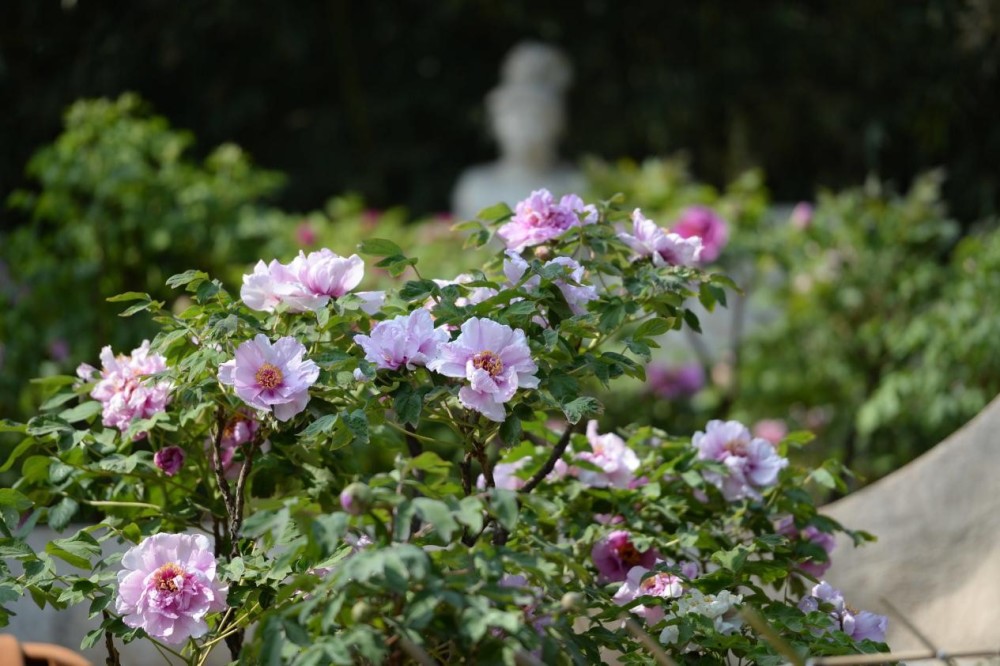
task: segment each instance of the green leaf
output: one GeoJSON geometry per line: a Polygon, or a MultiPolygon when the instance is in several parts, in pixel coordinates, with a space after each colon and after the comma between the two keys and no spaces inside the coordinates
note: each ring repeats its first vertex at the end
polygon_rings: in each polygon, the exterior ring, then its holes
{"type": "Polygon", "coordinates": [[[395,243],[387,239],[373,238],[362,241],[358,246],[358,252],[362,254],[373,256],[381,256],[404,255],[403,250],[395,243]]]}
{"type": "Polygon", "coordinates": [[[509,490],[494,488],[491,493],[490,500],[491,511],[501,525],[510,532],[516,527],[518,519],[518,506],[515,492],[509,490]]]}
{"type": "Polygon", "coordinates": [[[672,329],[672,323],[668,320],[664,318],[656,318],[643,322],[636,330],[633,336],[634,338],[655,337],[664,334],[672,329]]]}
{"type": "Polygon", "coordinates": [[[356,442],[362,444],[367,444],[369,441],[369,425],[367,415],[363,410],[358,409],[348,414],[343,415],[343,420],[346,424],[354,436],[356,442]]]}
{"type": "Polygon", "coordinates": [[[209,275],[203,271],[195,270],[188,270],[182,273],[174,275],[167,279],[166,284],[170,287],[175,289],[193,282],[199,283],[205,280],[209,279],[209,275]]]}
{"type": "Polygon", "coordinates": [[[0,507],[9,507],[19,512],[22,512],[32,507],[33,503],[30,499],[18,491],[10,488],[0,488],[0,507]]]}
{"type": "Polygon", "coordinates": [[[522,434],[522,429],[521,420],[516,416],[511,413],[500,426],[499,433],[503,442],[509,446],[513,446],[519,442],[522,434]]]}
{"type": "Polygon", "coordinates": [[[562,409],[568,421],[572,424],[578,423],[584,416],[600,414],[603,410],[603,406],[596,398],[585,396],[575,399],[562,405],[562,409]]]}
{"type": "Polygon", "coordinates": [[[66,562],[75,567],[86,569],[91,569],[90,559],[101,554],[100,544],[86,532],[80,532],[71,538],[55,540],[45,545],[45,552],[66,562]]]}
{"type": "Polygon", "coordinates": [[[513,213],[507,204],[503,203],[499,203],[483,209],[477,213],[476,218],[486,222],[496,222],[510,217],[513,213]]]}
{"type": "Polygon", "coordinates": [[[683,313],[683,317],[688,326],[697,333],[701,333],[702,331],[698,317],[694,312],[686,308],[683,313]]]}
{"type": "Polygon", "coordinates": [[[447,474],[451,468],[451,463],[442,459],[435,453],[431,451],[425,451],[407,463],[407,468],[415,470],[420,470],[431,473],[438,474],[447,474]]]}
{"type": "Polygon", "coordinates": [[[137,313],[148,309],[154,306],[159,307],[161,303],[154,301],[149,301],[130,306],[118,315],[120,317],[129,317],[137,313]]]}
{"type": "Polygon", "coordinates": [[[77,405],[60,413],[59,417],[69,423],[75,423],[81,421],[87,420],[102,412],[102,403],[95,401],[88,401],[77,405]]]}
{"type": "Polygon", "coordinates": [[[54,531],[61,532],[68,525],[70,521],[79,509],[79,505],[76,501],[69,497],[64,497],[59,503],[54,506],[49,508],[48,515],[48,524],[54,531]]]}
{"type": "Polygon", "coordinates": [[[396,413],[398,420],[403,423],[408,423],[414,426],[418,425],[422,406],[422,396],[420,392],[414,391],[412,386],[408,384],[402,384],[396,392],[394,396],[393,408],[396,413]]]}
{"type": "Polygon", "coordinates": [[[434,294],[438,289],[437,285],[431,280],[421,280],[417,281],[408,281],[399,292],[399,297],[407,302],[422,301],[434,294]]]}
{"type": "Polygon", "coordinates": [[[152,301],[148,293],[131,291],[106,298],[107,302],[122,302],[138,300],[152,301]]]}
{"type": "Polygon", "coordinates": [[[450,542],[454,532],[458,530],[459,526],[452,514],[451,509],[444,502],[425,497],[419,497],[412,500],[412,503],[420,517],[426,522],[434,526],[445,542],[450,542]]]}
{"type": "Polygon", "coordinates": [[[730,550],[724,550],[718,551],[713,554],[711,559],[727,570],[737,573],[741,571],[751,550],[742,545],[739,545],[730,550]]]}
{"type": "Polygon", "coordinates": [[[338,414],[325,414],[308,425],[308,426],[298,433],[298,437],[314,437],[318,435],[331,432],[338,419],[338,414]]]}

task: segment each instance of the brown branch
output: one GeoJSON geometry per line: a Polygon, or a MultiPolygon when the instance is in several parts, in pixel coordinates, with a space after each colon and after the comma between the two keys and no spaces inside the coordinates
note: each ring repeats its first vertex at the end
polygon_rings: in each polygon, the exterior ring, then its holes
{"type": "Polygon", "coordinates": [[[538,486],[541,482],[554,468],[557,461],[561,458],[567,447],[570,441],[573,432],[578,426],[579,424],[569,424],[545,463],[519,491],[523,493],[528,493],[538,486]]]}
{"type": "Polygon", "coordinates": [[[254,459],[263,438],[263,427],[257,432],[246,455],[237,481],[234,507],[234,511],[230,518],[230,533],[232,541],[232,548],[231,557],[237,557],[238,553],[238,537],[242,526],[245,501],[245,485],[251,471],[254,459]]]}
{"type": "Polygon", "coordinates": [[[462,485],[466,497],[472,494],[472,484],[471,467],[472,453],[471,451],[467,451],[460,466],[462,485]]]}
{"type": "MultiPolygon", "coordinates": [[[[113,636],[110,630],[105,630],[105,642],[108,653],[108,656],[106,660],[106,666],[121,666],[120,655],[113,642],[113,636]]],[[[102,615],[105,621],[110,619],[110,614],[106,611],[102,611],[102,615]]]]}
{"type": "Polygon", "coordinates": [[[227,513],[231,517],[235,511],[235,505],[231,489],[228,481],[225,477],[225,473],[222,463],[222,440],[224,436],[225,428],[227,421],[225,410],[221,407],[218,407],[216,415],[216,434],[213,444],[213,460],[216,479],[221,492],[227,513]]]}

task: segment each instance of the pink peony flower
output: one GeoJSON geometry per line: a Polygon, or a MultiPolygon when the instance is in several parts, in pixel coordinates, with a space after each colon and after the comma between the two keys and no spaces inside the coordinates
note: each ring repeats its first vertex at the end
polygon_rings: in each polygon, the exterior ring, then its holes
{"type": "Polygon", "coordinates": [[[183,449],[177,446],[168,446],[157,451],[154,455],[154,462],[155,466],[168,476],[172,476],[176,474],[183,465],[186,455],[183,449]]]}
{"type": "Polygon", "coordinates": [[[806,613],[824,610],[829,614],[832,630],[841,630],[855,641],[870,640],[877,642],[884,642],[888,624],[888,617],[865,611],[858,611],[846,605],[841,592],[822,580],[812,588],[810,596],[803,597],[799,604],[799,609],[806,613]],[[821,609],[821,604],[830,606],[821,609]]]}
{"type": "Polygon", "coordinates": [[[597,222],[597,211],[593,205],[584,205],[583,201],[575,194],[564,195],[557,205],[553,196],[546,188],[531,192],[528,198],[516,204],[514,216],[511,221],[500,227],[497,233],[503,240],[509,250],[519,252],[526,247],[543,244],[560,236],[572,227],[597,222]]]}
{"type": "Polygon", "coordinates": [[[748,429],[739,422],[712,420],[707,424],[706,432],[697,431],[692,439],[692,444],[698,451],[698,459],[722,462],[728,470],[725,475],[712,471],[704,472],[705,478],[719,488],[727,500],[734,501],[745,498],[760,499],[759,490],[772,485],[776,482],[779,471],[788,465],[788,460],[778,455],[771,443],[761,438],[752,438],[748,429]]]}
{"type": "Polygon", "coordinates": [[[331,298],[339,298],[356,288],[364,276],[364,263],[358,255],[344,258],[324,248],[306,255],[302,251],[288,266],[273,259],[268,265],[261,260],[255,265],[253,273],[244,275],[240,294],[243,302],[252,309],[272,313],[279,305],[284,305],[287,311],[296,313],[319,310],[327,305],[331,298]]]}
{"type": "MultiPolygon", "coordinates": [[[[678,598],[685,592],[680,578],[667,572],[658,572],[646,577],[651,570],[642,566],[634,566],[628,572],[624,583],[615,594],[612,600],[619,605],[625,605],[642,596],[658,597],[665,599],[678,598]]],[[[651,606],[639,605],[632,608],[632,612],[644,618],[649,625],[654,625],[662,620],[666,616],[661,606],[651,606]]]]}
{"type": "Polygon", "coordinates": [[[439,345],[448,341],[450,336],[446,330],[440,327],[435,328],[430,312],[422,307],[407,315],[402,315],[386,321],[379,322],[372,330],[370,335],[357,334],[353,340],[365,351],[365,358],[379,368],[393,370],[413,370],[418,366],[426,366],[429,361],[436,357],[439,345]]]}
{"type": "Polygon", "coordinates": [[[265,335],[259,333],[253,340],[245,342],[238,347],[235,358],[220,365],[218,375],[221,383],[235,388],[237,396],[252,407],[262,410],[272,410],[279,421],[286,421],[304,410],[309,400],[308,387],[315,383],[319,375],[319,368],[313,361],[302,359],[306,347],[290,336],[282,337],[272,345],[265,335]]]}
{"type": "MultiPolygon", "coordinates": [[[[162,355],[149,353],[149,340],[144,340],[141,346],[133,350],[130,356],[120,355],[115,357],[110,346],[104,347],[100,355],[102,362],[101,378],[90,393],[91,397],[102,403],[102,422],[105,426],[114,427],[125,433],[134,420],[148,418],[157,413],[164,411],[170,399],[171,383],[164,381],[153,382],[142,377],[166,370],[166,359],[162,355]]],[[[80,364],[76,374],[86,381],[90,381],[97,370],[87,364],[80,364]]],[[[144,438],[146,433],[136,433],[135,440],[144,438]]]]}
{"type": "MultiPolygon", "coordinates": [[[[518,491],[525,485],[526,481],[518,476],[517,472],[529,464],[532,460],[531,456],[527,456],[510,463],[506,463],[500,462],[496,463],[492,470],[495,484],[497,488],[518,491]]],[[[486,487],[485,475],[480,474],[477,479],[477,488],[483,491],[486,487]]]]}
{"type": "Polygon", "coordinates": [[[305,255],[302,251],[288,266],[289,270],[301,283],[307,292],[318,297],[326,297],[323,306],[331,298],[339,298],[350,292],[359,285],[364,275],[364,262],[357,254],[344,258],[328,249],[324,248],[305,255]]]}
{"type": "Polygon", "coordinates": [[[800,230],[805,230],[811,225],[814,213],[814,208],[809,202],[800,202],[794,206],[790,216],[790,222],[793,228],[800,230]]]}
{"type": "Polygon", "coordinates": [[[647,386],[654,395],[667,400],[673,400],[694,395],[703,388],[705,380],[704,370],[699,363],[690,363],[673,367],[660,363],[650,363],[646,369],[647,386]]]}
{"type": "Polygon", "coordinates": [[[640,464],[637,454],[618,436],[612,433],[598,435],[598,422],[592,419],[588,424],[586,436],[592,450],[576,454],[576,459],[585,461],[602,469],[599,471],[581,468],[577,471],[577,477],[583,484],[593,487],[607,487],[628,488],[635,479],[635,472],[640,464]]]}
{"type": "Polygon", "coordinates": [[[460,390],[458,397],[463,406],[481,413],[491,420],[502,423],[506,416],[504,404],[512,399],[518,388],[537,388],[539,381],[535,374],[537,367],[533,360],[523,331],[490,320],[473,317],[462,324],[460,334],[455,341],[439,345],[439,356],[426,365],[429,369],[449,377],[464,378],[470,382],[460,390]]]}
{"type": "Polygon", "coordinates": [[[813,525],[809,525],[800,531],[795,525],[794,520],[791,516],[787,516],[776,524],[776,533],[792,538],[810,542],[822,548],[826,554],[826,558],[823,562],[809,558],[798,564],[798,568],[804,572],[816,578],[821,578],[831,565],[830,556],[837,545],[834,535],[822,531],[813,525]]]}
{"type": "Polygon", "coordinates": [[[128,550],[122,557],[123,570],[118,573],[118,594],[116,600],[116,609],[127,626],[144,629],[151,637],[173,645],[182,643],[189,638],[199,638],[207,633],[208,626],[205,620],[208,613],[225,611],[228,588],[216,579],[216,562],[208,540],[204,535],[157,534],[143,540],[140,544],[128,550]]]}
{"type": "Polygon", "coordinates": [[[754,424],[752,429],[754,437],[758,437],[766,440],[775,445],[779,444],[788,433],[788,428],[785,422],[780,419],[762,419],[754,424]]]}
{"type": "Polygon", "coordinates": [[[657,557],[655,549],[639,552],[631,541],[629,532],[624,530],[617,530],[595,543],[592,549],[592,558],[599,573],[599,581],[604,582],[616,582],[625,580],[630,569],[636,566],[651,568],[655,564],[657,557]]]}
{"type": "Polygon", "coordinates": [[[726,222],[711,209],[703,206],[692,206],[683,211],[670,231],[686,239],[695,238],[700,238],[702,246],[700,261],[704,263],[710,263],[716,260],[728,240],[728,227],[726,222]]]}
{"type": "Polygon", "coordinates": [[[652,221],[644,217],[639,208],[632,212],[633,230],[632,235],[621,232],[617,236],[635,252],[638,257],[650,257],[655,267],[675,266],[695,266],[699,261],[703,251],[702,242],[698,237],[686,238],[676,233],[666,232],[652,221]]]}

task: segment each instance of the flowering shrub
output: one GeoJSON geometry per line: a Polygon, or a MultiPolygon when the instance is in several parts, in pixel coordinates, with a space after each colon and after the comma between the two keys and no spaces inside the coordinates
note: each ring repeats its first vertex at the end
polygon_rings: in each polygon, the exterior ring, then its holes
{"type": "Polygon", "coordinates": [[[176,315],[142,292],[117,297],[135,302],[125,314],[149,311],[162,330],[132,355],[149,362],[122,382],[104,383],[130,364],[107,353],[101,380],[85,368],[80,378],[56,378],[42,414],[23,424],[3,422],[2,428],[26,435],[6,465],[23,460],[16,487],[0,491],[3,555],[23,564],[23,573],[0,567],[0,602],[26,594],[57,608],[84,602],[104,621],[82,644],[146,639],[196,665],[224,644],[240,662],[306,664],[367,662],[597,663],[613,650],[625,664],[645,661],[782,663],[789,649],[806,656],[883,650],[885,620],[852,610],[815,576],[829,559],[828,539],[843,527],[818,513],[806,489],[811,482],[834,483],[832,463],[812,472],[792,465],[787,456],[810,438],[793,432],[774,444],[735,422],[710,422],[692,437],[647,427],[601,428],[599,393],[614,379],[641,380],[659,337],[698,322],[686,305],[694,297],[707,307],[724,302],[732,281],[699,268],[700,237],[683,237],[610,203],[592,205],[538,191],[513,212],[501,205],[460,226],[475,247],[500,238],[508,247],[465,277],[431,276],[391,240],[367,239],[347,258],[325,248],[285,264],[262,261],[245,277],[240,299],[204,272],[188,271],[168,281],[191,296],[191,306],[176,315]],[[101,518],[35,554],[22,539],[39,520],[64,530],[84,504],[101,518]],[[376,266],[414,278],[371,299],[354,292],[368,266],[360,256],[380,258],[376,266]],[[139,391],[167,392],[113,419],[96,417],[139,391]],[[107,540],[129,547],[123,555],[103,555],[107,540]]]}

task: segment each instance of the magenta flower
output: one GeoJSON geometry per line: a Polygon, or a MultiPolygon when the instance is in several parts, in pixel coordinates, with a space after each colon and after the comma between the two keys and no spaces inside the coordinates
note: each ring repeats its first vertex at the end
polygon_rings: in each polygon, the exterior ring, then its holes
{"type": "Polygon", "coordinates": [[[380,322],[373,328],[370,335],[357,334],[353,340],[365,351],[365,358],[379,368],[393,370],[413,370],[418,366],[426,366],[429,361],[436,357],[439,345],[449,341],[449,333],[441,327],[435,328],[430,312],[422,307],[407,315],[402,315],[386,321],[380,322]]]}
{"type": "Polygon", "coordinates": [[[253,340],[245,342],[238,347],[235,358],[220,365],[218,375],[221,383],[234,387],[237,395],[250,406],[260,410],[272,410],[279,421],[286,421],[304,410],[309,400],[308,389],[319,377],[319,368],[313,361],[302,359],[306,348],[291,336],[282,337],[272,345],[265,335],[259,333],[253,340]]]}
{"type": "MultiPolygon", "coordinates": [[[[684,591],[681,579],[674,575],[667,572],[658,572],[646,577],[651,569],[638,565],[631,568],[628,572],[624,583],[616,593],[612,599],[617,605],[625,605],[640,597],[646,596],[666,599],[677,598],[683,595],[684,591]]],[[[661,606],[653,606],[637,605],[630,610],[646,620],[649,625],[654,625],[662,620],[666,616],[661,606]]]]}
{"type": "Polygon", "coordinates": [[[458,397],[463,406],[481,413],[491,420],[502,423],[506,416],[504,404],[512,399],[518,388],[537,388],[539,381],[535,374],[537,367],[533,360],[523,331],[490,320],[473,317],[462,324],[460,334],[455,341],[439,345],[439,356],[426,365],[429,369],[449,377],[466,378],[470,384],[461,388],[458,397]]]}
{"type": "Polygon", "coordinates": [[[800,202],[794,206],[790,216],[790,222],[793,228],[800,230],[805,230],[811,225],[814,213],[814,208],[809,202],[800,202]]]}
{"type": "Polygon", "coordinates": [[[818,579],[822,577],[831,565],[830,557],[836,546],[836,539],[832,534],[819,530],[815,525],[809,525],[800,531],[795,525],[793,517],[787,516],[776,524],[776,532],[792,539],[810,542],[823,549],[826,555],[826,560],[818,561],[810,557],[799,563],[798,568],[805,573],[818,579]]]}
{"type": "Polygon", "coordinates": [[[764,439],[751,437],[749,430],[739,422],[712,420],[707,424],[706,432],[697,431],[692,439],[692,444],[698,451],[698,459],[719,461],[724,464],[728,471],[724,475],[714,471],[704,471],[705,478],[719,488],[727,500],[734,501],[745,498],[760,499],[759,490],[772,485],[776,482],[779,471],[788,465],[788,460],[777,453],[771,443],[764,439]]]}
{"type": "Polygon", "coordinates": [[[593,487],[613,487],[627,489],[635,479],[635,472],[640,464],[637,454],[618,436],[612,433],[599,435],[597,421],[591,419],[588,423],[586,436],[592,450],[576,454],[576,459],[585,461],[600,468],[601,472],[580,467],[577,472],[577,477],[583,484],[593,487]]]}
{"type": "Polygon", "coordinates": [[[629,532],[624,530],[617,530],[595,543],[592,549],[592,558],[599,573],[600,582],[616,582],[625,580],[629,570],[636,566],[651,568],[655,564],[657,557],[655,549],[639,552],[631,541],[629,532]]]}
{"type": "Polygon", "coordinates": [[[704,370],[699,363],[690,363],[673,367],[660,363],[650,363],[646,368],[647,386],[654,395],[667,400],[671,400],[694,395],[703,388],[705,380],[704,370]]]}
{"type": "Polygon", "coordinates": [[[127,626],[143,629],[150,636],[168,644],[177,645],[189,638],[199,638],[208,632],[208,626],[205,620],[208,613],[225,611],[228,588],[216,579],[216,562],[208,539],[204,535],[157,534],[143,540],[140,544],[128,550],[122,557],[123,570],[118,573],[118,594],[116,600],[116,609],[127,626]]]}
{"type": "Polygon", "coordinates": [[[700,261],[704,263],[710,263],[716,260],[728,240],[728,224],[711,209],[703,206],[692,206],[683,211],[680,217],[670,231],[686,239],[698,237],[701,241],[702,249],[700,261]]]}
{"type": "Polygon", "coordinates": [[[176,474],[183,465],[186,455],[183,449],[177,446],[168,446],[157,451],[154,455],[154,462],[155,466],[168,476],[172,476],[176,474]]]}
{"type": "Polygon", "coordinates": [[[652,221],[644,217],[639,208],[632,212],[633,229],[631,234],[621,232],[617,236],[635,252],[638,257],[650,257],[655,267],[675,266],[694,266],[699,262],[703,250],[702,241],[698,237],[686,238],[676,233],[666,232],[652,221]]]}
{"type": "Polygon", "coordinates": [[[884,642],[888,624],[888,617],[865,611],[858,611],[846,605],[841,592],[822,580],[812,588],[810,596],[803,597],[799,604],[799,609],[806,613],[822,610],[828,612],[831,622],[830,629],[843,631],[855,641],[870,640],[877,642],[884,642]]]}
{"type": "MultiPolygon", "coordinates": [[[[114,427],[125,433],[134,420],[144,419],[165,410],[170,398],[169,393],[172,385],[166,381],[153,382],[143,377],[166,370],[166,359],[161,355],[149,352],[149,340],[144,340],[141,346],[133,350],[130,356],[121,355],[115,356],[109,345],[103,348],[100,355],[102,362],[101,378],[90,393],[91,397],[102,403],[102,422],[105,426],[114,427]]],[[[77,370],[77,375],[88,382],[97,371],[89,364],[81,364],[77,370]]],[[[146,433],[137,433],[133,439],[142,439],[146,433]]]]}
{"type": "Polygon", "coordinates": [[[578,195],[572,194],[563,196],[557,205],[552,194],[546,188],[531,192],[528,198],[516,204],[514,218],[498,229],[497,235],[501,237],[509,250],[519,252],[526,247],[537,245],[548,242],[560,236],[570,228],[596,222],[598,213],[593,205],[585,205],[578,195]]]}

